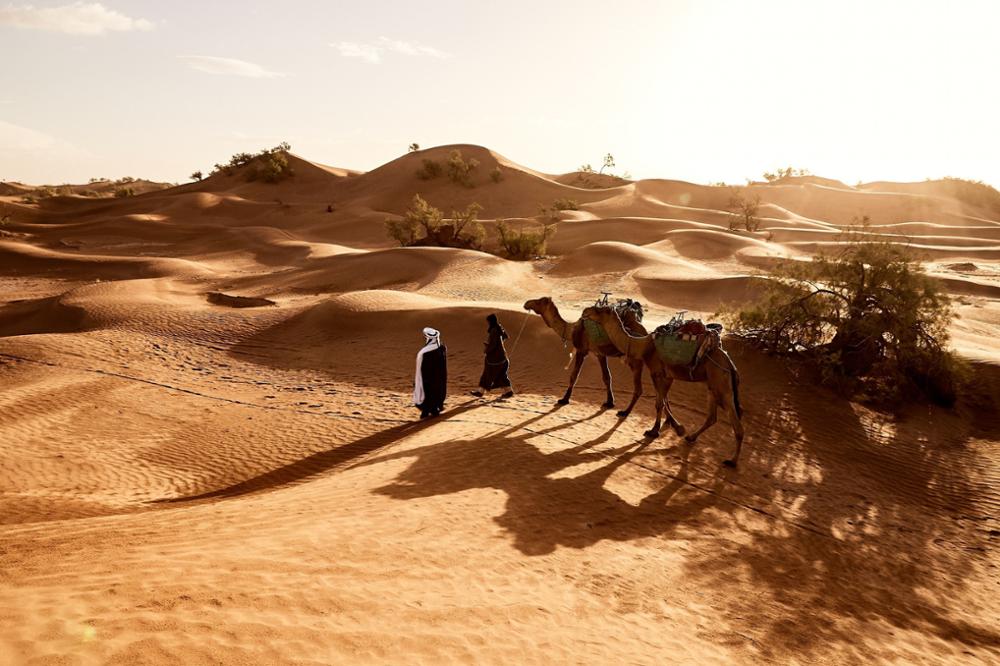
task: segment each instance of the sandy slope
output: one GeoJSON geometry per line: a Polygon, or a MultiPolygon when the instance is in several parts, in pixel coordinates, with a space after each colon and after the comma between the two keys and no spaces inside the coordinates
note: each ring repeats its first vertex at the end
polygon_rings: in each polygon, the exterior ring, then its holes
{"type": "MultiPolygon", "coordinates": [[[[52,199],[30,207],[13,201],[0,246],[0,664],[253,663],[990,663],[999,660],[1000,416],[999,216],[953,198],[943,189],[878,183],[859,189],[813,177],[757,186],[766,220],[758,235],[728,232],[728,190],[674,181],[623,181],[542,175],[481,147],[458,146],[481,163],[472,189],[414,177],[422,159],[443,159],[455,146],[419,151],[363,175],[294,158],[296,177],[278,185],[245,182],[236,174],[122,200],[52,199]],[[975,364],[979,398],[953,412],[920,408],[895,421],[805,384],[774,362],[729,342],[744,379],[747,438],[738,470],[720,467],[733,445],[726,417],[691,448],[672,436],[647,442],[650,397],[624,422],[598,407],[604,396],[596,366],[588,361],[571,405],[556,410],[568,356],[554,333],[519,307],[526,298],[550,293],[571,320],[602,290],[643,299],[653,325],[680,308],[707,314],[760,288],[756,271],[778,257],[804,255],[835,242],[841,225],[868,214],[888,238],[908,237],[928,250],[929,266],[959,298],[954,342],[975,364]],[[446,211],[480,201],[484,218],[524,218],[558,198],[577,199],[581,210],[564,214],[548,260],[521,264],[466,250],[389,247],[380,222],[404,210],[415,191],[446,211]],[[443,419],[419,423],[409,403],[413,359],[424,325],[440,327],[449,350],[452,398],[443,419]],[[464,394],[478,379],[485,314],[498,311],[510,332],[516,398],[478,402],[464,394]],[[269,298],[274,307],[236,309],[208,302],[208,292],[269,298]],[[496,166],[505,176],[496,184],[486,174],[496,166]]],[[[703,419],[704,388],[681,384],[670,395],[680,421],[693,426],[703,419]]],[[[619,401],[626,399],[624,367],[613,363],[619,401]]]]}

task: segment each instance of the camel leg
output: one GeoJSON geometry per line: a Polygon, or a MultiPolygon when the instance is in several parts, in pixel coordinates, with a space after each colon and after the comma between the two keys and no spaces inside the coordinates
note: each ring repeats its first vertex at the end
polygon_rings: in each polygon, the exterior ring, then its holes
{"type": "Polygon", "coordinates": [[[663,377],[657,374],[652,374],[651,378],[653,382],[656,392],[655,409],[655,421],[653,427],[644,433],[645,437],[655,438],[659,436],[661,424],[661,417],[665,400],[666,390],[663,377]]]}
{"type": "Polygon", "coordinates": [[[736,467],[740,456],[744,435],[744,431],[741,420],[741,416],[737,413],[730,395],[727,401],[726,408],[729,413],[736,443],[736,448],[734,456],[730,459],[724,460],[723,464],[728,467],[736,467]]]}
{"type": "Polygon", "coordinates": [[[599,355],[597,357],[601,369],[602,377],[606,387],[607,393],[606,400],[602,407],[609,409],[614,408],[614,399],[612,387],[612,379],[608,363],[607,356],[599,355]]]}
{"type": "Polygon", "coordinates": [[[671,411],[669,405],[668,394],[673,382],[673,377],[666,375],[663,380],[664,386],[663,405],[667,422],[674,430],[678,436],[684,436],[685,432],[685,427],[676,420],[671,411]]]}
{"type": "Polygon", "coordinates": [[[705,421],[699,429],[686,437],[686,441],[691,444],[695,443],[699,436],[717,422],[717,413],[718,401],[713,391],[709,390],[708,393],[707,412],[707,416],[705,421]]]}
{"type": "Polygon", "coordinates": [[[639,399],[642,395],[642,377],[643,363],[636,363],[633,359],[630,363],[633,375],[633,393],[632,398],[629,404],[624,410],[620,410],[617,414],[618,417],[623,418],[627,417],[631,412],[639,399]]]}
{"type": "Polygon", "coordinates": [[[570,402],[570,398],[581,370],[584,361],[588,352],[581,350],[576,350],[574,358],[574,366],[571,373],[569,385],[563,398],[556,403],[560,405],[565,405],[570,402]]]}

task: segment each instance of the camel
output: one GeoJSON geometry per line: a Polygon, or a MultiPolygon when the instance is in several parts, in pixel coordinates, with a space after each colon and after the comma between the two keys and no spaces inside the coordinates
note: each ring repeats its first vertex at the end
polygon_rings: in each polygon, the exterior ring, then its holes
{"type": "Polygon", "coordinates": [[[655,424],[644,435],[654,438],[660,435],[661,415],[665,410],[667,423],[673,427],[678,436],[684,436],[686,430],[674,417],[669,408],[667,395],[674,379],[693,382],[706,383],[708,391],[707,417],[700,429],[684,437],[689,444],[693,444],[701,434],[717,421],[717,409],[720,404],[729,412],[736,443],[736,454],[722,463],[727,466],[735,468],[740,455],[744,433],[741,421],[742,410],[739,400],[739,374],[729,355],[720,348],[713,349],[693,370],[686,366],[679,366],[666,364],[657,351],[653,335],[636,336],[629,333],[618,314],[612,308],[590,307],[584,310],[583,317],[601,325],[616,348],[628,358],[645,362],[657,392],[655,424]]]}
{"type": "MultiPolygon", "coordinates": [[[[612,387],[612,380],[607,360],[608,357],[621,357],[622,353],[612,344],[596,345],[588,335],[582,318],[572,323],[563,319],[551,297],[542,297],[524,302],[524,309],[539,314],[543,319],[548,327],[558,334],[565,344],[571,344],[574,349],[574,365],[567,390],[557,404],[564,405],[568,404],[583,364],[588,354],[592,353],[597,357],[607,392],[606,400],[603,406],[608,409],[614,408],[615,404],[612,387]]],[[[642,394],[642,376],[643,364],[641,360],[626,359],[633,376],[633,394],[629,405],[624,409],[617,412],[617,417],[624,418],[629,415],[642,394]]],[[[628,311],[626,325],[633,334],[640,335],[648,333],[632,312],[628,311]]]]}

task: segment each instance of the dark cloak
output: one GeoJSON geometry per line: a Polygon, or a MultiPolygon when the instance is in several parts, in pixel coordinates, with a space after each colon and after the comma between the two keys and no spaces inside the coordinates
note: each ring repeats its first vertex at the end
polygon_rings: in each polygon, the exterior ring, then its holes
{"type": "Polygon", "coordinates": [[[509,362],[503,343],[508,337],[506,331],[499,325],[491,325],[488,330],[488,337],[486,343],[484,369],[478,385],[483,389],[487,390],[498,388],[508,388],[512,386],[508,376],[509,362]]]}
{"type": "Polygon", "coordinates": [[[447,363],[446,348],[443,344],[435,349],[425,352],[422,357],[420,370],[424,389],[424,402],[417,406],[423,413],[437,413],[443,409],[447,393],[447,363]]]}

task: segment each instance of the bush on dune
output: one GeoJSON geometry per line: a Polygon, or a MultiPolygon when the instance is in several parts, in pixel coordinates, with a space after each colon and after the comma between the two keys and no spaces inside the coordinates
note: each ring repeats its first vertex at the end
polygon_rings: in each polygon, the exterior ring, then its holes
{"type": "Polygon", "coordinates": [[[515,230],[504,220],[497,220],[496,225],[500,245],[502,252],[507,258],[515,260],[530,260],[545,254],[547,242],[555,233],[556,227],[552,224],[543,224],[540,228],[525,230],[523,225],[515,230]]]}
{"type": "Polygon", "coordinates": [[[729,227],[732,231],[744,230],[748,232],[755,232],[759,230],[761,222],[758,213],[761,200],[760,195],[749,196],[746,191],[733,188],[727,208],[730,212],[729,227]]]}
{"type": "Polygon", "coordinates": [[[453,211],[451,220],[446,223],[440,210],[432,206],[418,194],[414,196],[411,207],[406,212],[401,220],[385,219],[386,233],[402,246],[424,246],[480,249],[486,233],[477,217],[482,208],[478,203],[472,203],[463,211],[453,211]]]}
{"type": "MultiPolygon", "coordinates": [[[[292,148],[287,142],[283,142],[272,148],[262,150],[257,153],[251,153],[243,152],[233,155],[227,164],[216,164],[210,175],[222,173],[228,176],[234,175],[238,169],[244,169],[244,178],[249,182],[259,180],[269,183],[275,183],[295,175],[288,159],[288,153],[292,148]]],[[[197,171],[191,175],[193,179],[202,172],[197,171]]]]}
{"type": "Polygon", "coordinates": [[[817,371],[820,381],[844,393],[895,407],[921,396],[939,404],[952,405],[957,398],[965,372],[962,363],[946,347],[948,339],[947,327],[953,317],[950,301],[938,282],[926,274],[908,247],[883,241],[868,232],[867,224],[846,232],[842,249],[831,255],[815,257],[811,262],[786,262],[775,268],[766,294],[754,303],[724,313],[733,332],[768,353],[798,358],[817,371]]]}
{"type": "MultiPolygon", "coordinates": [[[[444,175],[453,183],[471,188],[476,186],[472,180],[472,172],[479,166],[479,162],[474,158],[467,160],[463,157],[461,151],[456,149],[451,152],[448,159],[444,164],[427,158],[423,159],[421,168],[417,170],[416,176],[423,180],[431,180],[444,175]]],[[[497,177],[491,174],[494,182],[499,182],[497,177]]],[[[502,179],[502,173],[499,178],[502,179]]]]}

